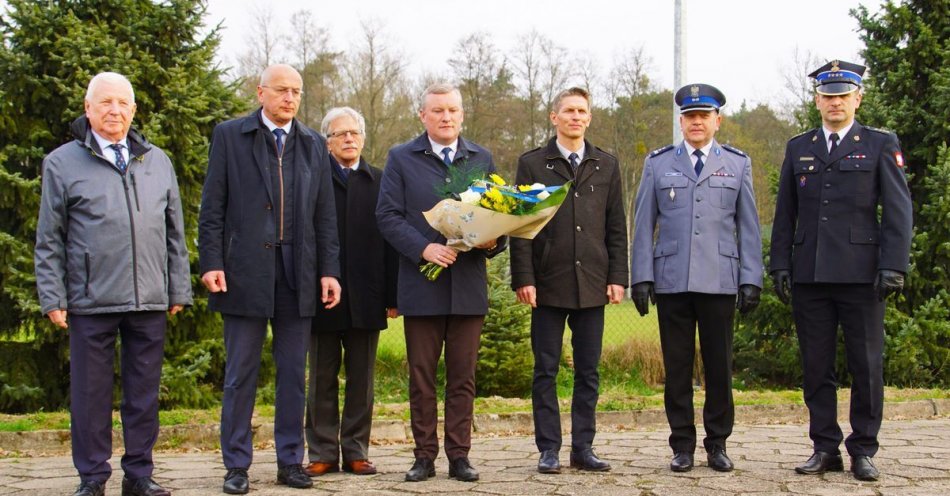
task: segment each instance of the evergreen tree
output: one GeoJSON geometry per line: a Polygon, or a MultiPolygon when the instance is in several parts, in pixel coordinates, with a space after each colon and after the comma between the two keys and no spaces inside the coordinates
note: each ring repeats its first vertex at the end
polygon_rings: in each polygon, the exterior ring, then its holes
{"type": "MultiPolygon", "coordinates": [[[[65,391],[68,379],[67,334],[53,327],[39,312],[32,266],[42,157],[71,138],[68,125],[83,112],[85,89],[92,76],[103,71],[117,71],[130,79],[135,91],[137,112],[133,123],[151,142],[165,150],[173,160],[181,190],[187,239],[197,240],[197,212],[206,163],[209,136],[214,125],[243,109],[232,87],[222,83],[223,70],[212,61],[220,40],[217,27],[202,35],[206,2],[199,0],[104,0],[95,2],[71,0],[9,0],[6,15],[0,18],[0,77],[5,83],[0,95],[0,274],[0,336],[31,343],[35,349],[42,348],[44,359],[61,365],[61,374],[4,379],[4,388],[33,383],[48,392],[45,407],[59,407],[56,392],[65,391]]],[[[206,311],[206,295],[199,291],[193,308],[170,321],[167,342],[163,401],[190,404],[209,404],[211,386],[223,372],[223,355],[218,337],[217,317],[206,311]]],[[[196,262],[197,248],[190,244],[192,260],[196,262]]],[[[195,288],[201,287],[194,273],[195,288]]]]}

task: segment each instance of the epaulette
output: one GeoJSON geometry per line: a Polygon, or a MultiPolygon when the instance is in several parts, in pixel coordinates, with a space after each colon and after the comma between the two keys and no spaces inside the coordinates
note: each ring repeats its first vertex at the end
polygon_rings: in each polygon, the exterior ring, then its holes
{"type": "Polygon", "coordinates": [[[671,150],[675,148],[675,146],[671,144],[655,150],[650,153],[649,155],[650,157],[654,157],[661,154],[671,150]]]}
{"type": "Polygon", "coordinates": [[[741,150],[732,146],[728,144],[721,144],[722,148],[726,149],[726,150],[741,156],[743,157],[747,157],[747,154],[741,150]]]}
{"type": "Polygon", "coordinates": [[[817,128],[813,128],[815,129],[810,129],[800,133],[790,138],[788,141],[789,142],[793,141],[799,138],[803,137],[808,134],[817,131],[817,128]]]}
{"type": "Polygon", "coordinates": [[[875,132],[887,135],[891,135],[894,134],[893,132],[885,129],[872,127],[868,126],[864,126],[865,129],[875,132]]]}

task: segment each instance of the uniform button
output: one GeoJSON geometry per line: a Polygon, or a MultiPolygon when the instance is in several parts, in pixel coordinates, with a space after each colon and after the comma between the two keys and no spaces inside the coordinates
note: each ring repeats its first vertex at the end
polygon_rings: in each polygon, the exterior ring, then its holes
{"type": "Polygon", "coordinates": [[[697,213],[695,216],[696,219],[699,219],[700,217],[699,213],[698,215],[697,213]]]}
{"type": "Polygon", "coordinates": [[[829,200],[823,200],[822,203],[823,205],[827,205],[829,204],[829,200]]]}
{"type": "Polygon", "coordinates": [[[825,188],[830,188],[832,186],[831,183],[826,183],[825,186],[825,188]]]}
{"type": "Polygon", "coordinates": [[[451,183],[451,178],[446,177],[445,180],[446,183],[451,183]]]}
{"type": "Polygon", "coordinates": [[[862,166],[859,164],[855,164],[855,168],[859,168],[862,166]]]}
{"type": "Polygon", "coordinates": [[[267,249],[271,248],[273,246],[272,243],[268,242],[265,242],[264,244],[264,248],[267,249]]]}
{"type": "Polygon", "coordinates": [[[574,196],[577,198],[580,197],[580,194],[577,192],[576,191],[574,196]]]}
{"type": "Polygon", "coordinates": [[[696,202],[701,202],[702,200],[702,198],[701,197],[697,197],[696,200],[696,202]]]}
{"type": "Polygon", "coordinates": [[[581,266],[581,261],[579,260],[578,259],[575,263],[576,266],[581,266]]]}
{"type": "Polygon", "coordinates": [[[576,231],[580,232],[581,230],[582,232],[582,227],[578,225],[577,227],[576,225],[576,231]]]}
{"type": "Polygon", "coordinates": [[[695,235],[699,235],[701,233],[697,230],[695,231],[694,232],[695,235]]]}
{"type": "Polygon", "coordinates": [[[827,222],[828,220],[828,218],[826,217],[822,217],[821,220],[823,222],[827,222]]]}
{"type": "Polygon", "coordinates": [[[268,203],[265,205],[265,209],[268,210],[272,210],[272,204],[268,203]]]}
{"type": "Polygon", "coordinates": [[[828,167],[824,170],[827,172],[831,172],[832,170],[832,168],[830,167],[828,167]]]}

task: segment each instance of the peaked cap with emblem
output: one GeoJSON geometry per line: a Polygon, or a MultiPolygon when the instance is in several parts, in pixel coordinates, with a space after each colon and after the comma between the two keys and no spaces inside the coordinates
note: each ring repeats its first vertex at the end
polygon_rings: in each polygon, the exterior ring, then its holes
{"type": "Polygon", "coordinates": [[[843,95],[856,91],[862,87],[862,80],[866,67],[861,65],[839,60],[833,60],[812,72],[808,76],[814,79],[815,89],[817,93],[828,96],[843,95]]]}
{"type": "Polygon", "coordinates": [[[688,84],[679,89],[675,94],[674,99],[676,103],[680,108],[680,113],[683,114],[692,111],[717,111],[726,104],[726,99],[723,93],[718,89],[713,86],[706,84],[688,84]]]}

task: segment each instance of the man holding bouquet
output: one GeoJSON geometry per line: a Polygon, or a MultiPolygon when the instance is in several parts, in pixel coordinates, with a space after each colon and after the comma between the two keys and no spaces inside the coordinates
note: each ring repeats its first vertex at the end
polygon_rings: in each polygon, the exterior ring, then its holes
{"type": "Polygon", "coordinates": [[[556,385],[562,347],[565,319],[571,328],[575,370],[572,403],[572,436],[570,466],[589,471],[608,471],[611,465],[596,456],[591,447],[597,428],[595,417],[599,383],[598,366],[601,354],[604,323],[604,305],[621,303],[628,279],[626,222],[622,199],[622,185],[617,158],[590,144],[584,137],[591,120],[591,105],[589,91],[574,87],[563,91],[555,98],[550,118],[557,134],[547,145],[527,152],[519,158],[516,183],[554,185],[574,181],[571,190],[558,212],[533,240],[512,238],[511,257],[512,284],[519,301],[532,306],[531,339],[535,362],[532,396],[536,444],[541,453],[537,470],[542,473],[560,473],[559,452],[562,440],[556,385]]]}
{"type": "MultiPolygon", "coordinates": [[[[483,322],[488,309],[486,259],[504,250],[504,242],[491,241],[470,251],[458,253],[446,245],[446,240],[422,215],[443,199],[438,193],[469,172],[485,175],[495,170],[491,152],[459,136],[464,115],[460,91],[452,85],[440,83],[429,86],[422,94],[419,115],[426,131],[413,140],[393,147],[389,152],[382,178],[376,216],[383,238],[400,253],[398,280],[397,306],[403,315],[410,377],[409,391],[415,462],[404,478],[409,482],[423,481],[435,475],[434,461],[439,451],[437,428],[436,368],[444,346],[446,370],[445,401],[445,451],[450,463],[449,476],[464,481],[478,481],[479,475],[469,462],[475,386],[475,367],[483,322]],[[420,264],[430,262],[447,268],[436,280],[430,281],[420,271],[420,264]]],[[[467,189],[467,183],[457,189],[467,189]]]]}

